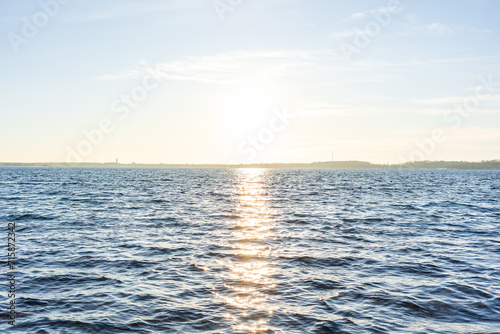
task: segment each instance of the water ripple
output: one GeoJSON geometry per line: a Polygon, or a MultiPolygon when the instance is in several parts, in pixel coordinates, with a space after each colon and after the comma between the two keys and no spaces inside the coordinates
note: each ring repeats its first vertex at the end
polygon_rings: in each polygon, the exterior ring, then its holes
{"type": "MultiPolygon", "coordinates": [[[[500,333],[500,236],[500,171],[297,170],[119,169],[0,168],[0,222],[16,222],[18,281],[16,326],[10,329],[3,314],[0,330],[21,333],[395,333],[500,333]]],[[[8,302],[3,293],[0,302],[8,302]]]]}

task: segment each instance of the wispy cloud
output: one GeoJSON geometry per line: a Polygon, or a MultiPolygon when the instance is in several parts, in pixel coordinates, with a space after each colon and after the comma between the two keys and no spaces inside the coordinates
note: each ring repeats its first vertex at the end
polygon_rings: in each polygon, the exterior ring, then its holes
{"type": "Polygon", "coordinates": [[[464,25],[449,25],[442,23],[438,23],[436,22],[431,24],[425,25],[423,29],[431,33],[440,34],[451,34],[463,32],[480,33],[489,33],[493,31],[486,29],[481,29],[476,27],[464,25]]]}
{"type": "Polygon", "coordinates": [[[351,30],[346,30],[338,32],[332,33],[331,32],[330,37],[334,38],[338,40],[342,40],[351,38],[355,36],[357,32],[355,32],[357,31],[353,29],[351,30]]]}
{"type": "Polygon", "coordinates": [[[362,19],[367,18],[371,15],[381,13],[386,13],[391,12],[391,7],[389,6],[382,6],[375,9],[372,9],[364,11],[356,12],[341,21],[347,22],[352,21],[357,21],[362,19]]]}
{"type": "MultiPolygon", "coordinates": [[[[438,98],[426,99],[414,100],[414,103],[424,105],[450,105],[462,103],[464,102],[465,98],[464,96],[457,96],[453,97],[448,97],[438,98]]],[[[496,101],[500,101],[500,95],[490,95],[492,96],[485,97],[481,99],[481,101],[486,102],[496,101]]]]}
{"type": "Polygon", "coordinates": [[[323,103],[319,103],[315,104],[295,108],[294,115],[302,117],[310,117],[333,116],[340,116],[355,115],[359,114],[358,110],[353,106],[337,104],[323,103]]]}
{"type": "Polygon", "coordinates": [[[142,77],[153,69],[161,78],[172,80],[184,80],[208,83],[220,83],[233,84],[251,79],[260,80],[265,80],[270,77],[279,77],[302,73],[328,58],[334,57],[333,53],[328,50],[307,51],[303,50],[285,50],[281,51],[238,51],[198,57],[185,57],[181,60],[151,65],[143,62],[140,67],[132,70],[110,75],[104,75],[97,78],[102,80],[125,79],[142,77]]]}
{"type": "Polygon", "coordinates": [[[369,14],[366,12],[357,12],[348,17],[347,20],[351,21],[354,20],[358,20],[366,17],[369,14]]]}
{"type": "Polygon", "coordinates": [[[148,1],[147,3],[123,0],[119,4],[106,6],[106,4],[100,7],[100,11],[94,12],[83,12],[76,17],[71,17],[71,20],[75,22],[95,21],[136,17],[138,14],[145,13],[172,11],[194,11],[197,9],[200,11],[206,11],[207,7],[205,3],[201,0],[191,1],[178,0],[160,1],[156,0],[148,1]]]}
{"type": "Polygon", "coordinates": [[[389,22],[391,14],[394,14],[395,8],[388,5],[374,9],[364,11],[356,12],[352,14],[346,18],[339,20],[343,22],[356,25],[356,26],[350,29],[345,30],[331,33],[329,36],[338,40],[350,39],[358,32],[356,31],[362,29],[358,26],[360,23],[360,21],[365,21],[370,19],[376,21],[381,19],[381,16],[384,16],[383,21],[389,14],[389,22]]]}

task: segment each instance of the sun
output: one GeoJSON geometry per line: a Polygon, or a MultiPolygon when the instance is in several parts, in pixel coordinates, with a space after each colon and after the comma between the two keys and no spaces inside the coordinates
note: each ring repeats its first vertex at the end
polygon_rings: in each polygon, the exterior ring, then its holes
{"type": "Polygon", "coordinates": [[[239,90],[229,97],[225,105],[224,120],[224,126],[227,132],[232,136],[240,136],[247,135],[262,126],[272,112],[273,107],[276,103],[272,95],[267,91],[259,87],[251,86],[239,90]]]}

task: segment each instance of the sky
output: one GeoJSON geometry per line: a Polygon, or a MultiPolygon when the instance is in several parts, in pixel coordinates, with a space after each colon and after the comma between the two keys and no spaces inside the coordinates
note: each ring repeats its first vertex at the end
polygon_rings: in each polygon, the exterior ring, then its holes
{"type": "Polygon", "coordinates": [[[301,162],[359,160],[377,163],[394,163],[423,160],[461,160],[474,161],[500,159],[500,1],[488,0],[351,1],[329,0],[112,0],[96,1],[71,0],[0,1],[0,67],[0,162],[90,162],[199,163],[301,162]]]}

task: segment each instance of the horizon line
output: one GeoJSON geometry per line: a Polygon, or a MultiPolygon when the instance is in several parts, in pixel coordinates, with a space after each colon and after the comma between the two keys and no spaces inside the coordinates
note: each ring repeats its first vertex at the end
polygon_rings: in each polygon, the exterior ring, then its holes
{"type": "Polygon", "coordinates": [[[28,164],[35,165],[40,165],[44,164],[49,165],[87,165],[91,164],[98,165],[155,165],[198,166],[238,166],[261,165],[304,165],[323,164],[346,163],[358,163],[367,164],[375,166],[395,166],[408,164],[429,163],[466,163],[470,164],[489,163],[500,163],[500,158],[493,159],[471,161],[465,160],[419,160],[394,163],[377,163],[361,160],[332,160],[324,161],[302,162],[252,162],[230,163],[175,163],[153,162],[127,162],[109,161],[105,162],[101,161],[89,162],[59,162],[55,161],[37,162],[2,161],[0,161],[0,165],[24,165],[28,164]]]}

